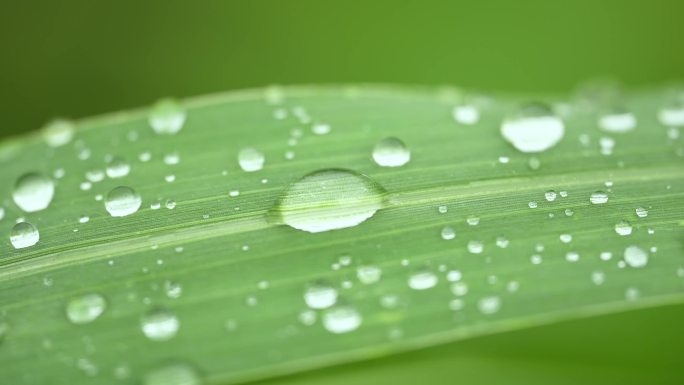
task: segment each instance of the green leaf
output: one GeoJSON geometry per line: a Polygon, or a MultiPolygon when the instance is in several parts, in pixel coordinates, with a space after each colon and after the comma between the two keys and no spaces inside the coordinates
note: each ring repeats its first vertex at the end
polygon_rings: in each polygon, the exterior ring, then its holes
{"type": "MultiPolygon", "coordinates": [[[[681,302],[684,298],[682,244],[684,177],[682,140],[677,127],[663,127],[656,114],[668,99],[664,90],[646,90],[622,96],[619,103],[637,118],[636,128],[624,133],[601,132],[596,122],[608,105],[595,97],[556,104],[563,118],[566,133],[556,146],[535,154],[520,152],[500,135],[501,120],[519,113],[528,98],[511,96],[465,96],[458,91],[378,87],[306,87],[239,92],[189,100],[181,104],[188,118],[175,135],[177,105],[168,101],[152,109],[163,129],[151,129],[147,109],[78,121],[74,138],[69,138],[69,122],[55,122],[42,134],[6,141],[0,148],[4,218],[0,220],[0,363],[10,384],[48,383],[56,378],[65,383],[167,383],[235,383],[423,348],[472,337],[598,315],[681,302]],[[21,211],[12,198],[16,183],[24,178],[24,193],[47,194],[39,180],[26,174],[47,176],[56,186],[48,208],[32,212],[21,211]],[[388,137],[398,137],[410,151],[410,161],[401,167],[380,167],[371,157],[377,142],[388,137]],[[111,216],[104,203],[112,190],[126,185],[142,198],[138,211],[119,217],[111,216]],[[19,217],[35,226],[41,238],[34,246],[15,249],[9,239],[19,217]],[[265,156],[264,168],[245,173],[238,164],[238,153],[249,146],[265,156]],[[474,126],[453,120],[453,107],[465,100],[476,107],[481,117],[474,126]],[[332,287],[338,295],[333,308],[308,310],[304,293],[317,286],[319,301],[330,303],[332,287]],[[590,197],[599,190],[609,198],[605,204],[591,204],[590,197]],[[295,229],[285,223],[314,232],[355,222],[359,225],[314,233],[295,229]],[[95,181],[108,166],[110,177],[95,181]]],[[[547,103],[561,103],[562,99],[544,98],[547,103]]]]}

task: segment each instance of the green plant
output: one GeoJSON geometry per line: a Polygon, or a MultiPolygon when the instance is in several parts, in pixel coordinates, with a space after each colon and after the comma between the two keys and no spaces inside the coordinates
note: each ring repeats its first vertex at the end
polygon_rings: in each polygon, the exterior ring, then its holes
{"type": "Polygon", "coordinates": [[[0,220],[0,315],[0,360],[8,383],[46,383],[57,377],[65,383],[144,383],[149,384],[234,383],[432,346],[475,336],[632,309],[678,303],[684,299],[682,245],[684,174],[682,140],[679,135],[681,106],[669,107],[670,94],[658,89],[617,96],[602,89],[569,101],[547,97],[563,120],[542,106],[527,104],[527,97],[467,95],[457,90],[360,86],[356,87],[307,87],[237,92],[183,101],[182,106],[166,100],[150,110],[133,111],[78,121],[74,133],[69,122],[57,121],[40,133],[3,142],[0,149],[4,219],[0,220]],[[519,130],[528,118],[544,130],[522,140],[519,130]],[[41,234],[36,244],[32,229],[14,224],[20,216],[41,234]],[[517,122],[506,135],[502,136],[502,121],[517,122]],[[385,157],[372,155],[376,146],[386,149],[385,157]]]}

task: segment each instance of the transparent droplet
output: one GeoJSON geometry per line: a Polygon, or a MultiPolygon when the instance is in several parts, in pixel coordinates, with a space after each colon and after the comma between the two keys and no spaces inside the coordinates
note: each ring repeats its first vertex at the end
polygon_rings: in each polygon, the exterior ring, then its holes
{"type": "Polygon", "coordinates": [[[592,193],[590,197],[590,202],[593,204],[604,204],[608,202],[608,196],[605,192],[599,191],[592,193]]]}
{"type": "Polygon", "coordinates": [[[19,208],[26,212],[34,212],[46,209],[52,200],[54,195],[54,184],[52,180],[40,174],[34,173],[29,173],[22,175],[17,181],[13,193],[13,199],[19,208]]]}
{"type": "Polygon", "coordinates": [[[607,251],[605,251],[600,253],[600,259],[604,261],[609,261],[611,258],[612,260],[612,253],[607,251]]]}
{"type": "Polygon", "coordinates": [[[447,240],[451,240],[455,238],[455,232],[453,228],[449,226],[445,226],[441,231],[441,235],[442,239],[447,240]]]}
{"type": "Polygon", "coordinates": [[[448,207],[445,205],[442,205],[438,206],[438,211],[440,214],[444,214],[448,212],[448,207]]]}
{"type": "Polygon", "coordinates": [[[398,167],[404,165],[410,161],[410,151],[400,139],[393,137],[389,137],[381,140],[376,144],[373,150],[372,156],[374,160],[379,166],[388,167],[398,167]]]}
{"type": "Polygon", "coordinates": [[[308,309],[304,310],[299,313],[298,318],[301,323],[306,326],[310,326],[312,325],[316,322],[317,316],[316,312],[312,310],[308,309]]]}
{"type": "Polygon", "coordinates": [[[74,124],[70,121],[62,119],[57,119],[47,124],[42,130],[43,137],[50,147],[59,147],[68,144],[73,138],[75,130],[74,124]]]}
{"type": "Polygon", "coordinates": [[[373,216],[384,205],[386,192],[378,183],[366,176],[349,170],[329,169],[314,172],[305,176],[288,187],[281,195],[270,213],[271,219],[288,225],[296,229],[314,233],[355,226],[373,216]]]}
{"type": "Polygon", "coordinates": [[[173,200],[170,199],[165,202],[165,206],[166,208],[171,210],[175,208],[176,206],[176,202],[173,200]]]}
{"type": "Polygon", "coordinates": [[[480,113],[477,107],[471,104],[464,104],[455,106],[452,111],[452,115],[455,121],[461,124],[468,125],[473,125],[477,123],[480,118],[480,113]]]}
{"type": "Polygon", "coordinates": [[[636,214],[639,218],[644,218],[648,216],[648,210],[645,208],[641,207],[637,207],[635,210],[636,214]]]}
{"type": "Polygon", "coordinates": [[[615,145],[615,140],[609,137],[602,137],[599,139],[600,151],[602,155],[611,155],[613,152],[615,145]]]}
{"type": "Polygon", "coordinates": [[[182,294],[182,287],[180,283],[173,281],[168,280],[164,282],[164,290],[167,296],[167,297],[175,299],[180,297],[182,294]]]}
{"type": "Polygon", "coordinates": [[[550,202],[555,200],[557,196],[556,192],[552,190],[545,192],[545,199],[550,202]]]}
{"type": "Polygon", "coordinates": [[[186,119],[186,113],[182,106],[177,102],[171,99],[164,99],[157,102],[152,108],[148,118],[148,122],[156,134],[176,134],[182,129],[186,119]]]}
{"type": "Polygon", "coordinates": [[[331,132],[331,127],[329,124],[323,123],[316,123],[311,128],[313,133],[317,135],[325,135],[331,132]]]}
{"type": "Polygon", "coordinates": [[[263,167],[265,160],[264,154],[252,147],[247,147],[240,150],[238,154],[238,161],[239,165],[243,171],[248,172],[253,172],[261,170],[263,167]]]}
{"type": "Polygon", "coordinates": [[[89,222],[90,219],[89,216],[85,215],[81,215],[79,218],[79,223],[81,223],[81,224],[89,222]]]}
{"type": "Polygon", "coordinates": [[[684,126],[684,90],[677,90],[668,96],[669,100],[658,110],[658,119],[660,123],[666,126],[680,127],[684,126]]]}
{"type": "Polygon", "coordinates": [[[357,277],[361,283],[366,284],[370,284],[378,282],[381,278],[382,274],[382,271],[380,267],[372,265],[364,265],[357,268],[357,277]]]}
{"type": "Polygon", "coordinates": [[[106,168],[106,175],[110,178],[114,179],[116,178],[120,178],[124,177],[128,175],[130,171],[130,165],[122,158],[118,157],[114,157],[109,163],[106,168]]]}
{"type": "Polygon", "coordinates": [[[39,240],[39,233],[36,227],[31,224],[27,222],[20,222],[15,224],[10,233],[10,241],[12,245],[15,249],[19,249],[29,247],[35,245],[39,240]]]}
{"type": "Polygon", "coordinates": [[[626,289],[625,294],[625,299],[629,301],[634,301],[640,298],[640,292],[637,288],[633,287],[630,287],[626,289]]]}
{"type": "Polygon", "coordinates": [[[466,220],[467,224],[471,226],[476,226],[479,224],[480,220],[480,218],[476,216],[472,215],[470,215],[466,220]]]}
{"type": "Polygon", "coordinates": [[[328,284],[318,282],[312,284],[307,287],[304,293],[304,300],[308,307],[314,309],[324,309],[332,306],[336,303],[338,296],[337,290],[328,284]]]}
{"type": "Polygon", "coordinates": [[[2,207],[0,207],[0,220],[2,220],[4,218],[5,214],[5,209],[2,207]]]}
{"type": "Polygon", "coordinates": [[[637,120],[635,115],[629,112],[623,111],[616,111],[607,113],[599,117],[598,122],[599,128],[604,131],[614,133],[624,133],[633,130],[637,125],[637,120]]]}
{"type": "Polygon", "coordinates": [[[105,172],[103,170],[99,169],[93,169],[93,170],[86,171],[85,176],[88,181],[92,183],[96,183],[101,181],[103,180],[105,176],[105,172]]]}
{"type": "Polygon", "coordinates": [[[477,240],[472,240],[468,242],[467,247],[468,251],[473,254],[479,254],[483,252],[484,246],[482,242],[477,240]]]}
{"type": "Polygon", "coordinates": [[[136,212],[140,207],[142,202],[140,196],[134,190],[129,187],[123,186],[119,186],[109,192],[104,202],[106,209],[112,217],[120,217],[127,216],[136,212]]]}
{"type": "Polygon", "coordinates": [[[570,234],[561,234],[559,237],[561,241],[561,242],[566,243],[570,243],[572,240],[572,235],[570,234]]]}
{"type": "Polygon", "coordinates": [[[533,209],[538,207],[538,205],[536,201],[531,201],[528,203],[528,207],[533,209]]]}
{"type": "Polygon", "coordinates": [[[146,373],[143,378],[143,385],[201,385],[202,381],[200,377],[192,367],[184,364],[174,364],[160,368],[155,369],[146,373]]]}
{"type": "Polygon", "coordinates": [[[622,236],[626,236],[631,234],[633,229],[631,224],[628,222],[623,220],[616,223],[614,228],[616,233],[622,236]]]}
{"type": "Polygon", "coordinates": [[[155,309],[145,314],[141,319],[141,328],[144,335],[151,340],[158,341],[164,341],[173,338],[178,332],[180,325],[179,321],[173,313],[165,309],[155,309]]]}
{"type": "Polygon", "coordinates": [[[573,210],[570,208],[566,208],[564,211],[565,215],[569,217],[574,215],[574,210],[573,210]]]}
{"type": "Polygon", "coordinates": [[[591,273],[591,278],[592,282],[596,285],[602,285],[605,281],[605,275],[606,274],[601,271],[595,271],[591,273]]]}
{"type": "Polygon", "coordinates": [[[489,296],[483,298],[478,301],[478,307],[479,311],[483,314],[488,315],[496,313],[500,310],[501,306],[501,299],[497,296],[489,296]]]}
{"type": "Polygon", "coordinates": [[[554,114],[548,106],[541,104],[530,104],[519,110],[517,114],[506,119],[501,126],[501,133],[505,139],[513,145],[518,151],[529,153],[538,152],[542,152],[556,145],[563,138],[565,130],[563,120],[554,114]]]}
{"type": "Polygon", "coordinates": [[[626,248],[624,252],[624,260],[630,267],[639,268],[645,267],[647,265],[649,257],[647,252],[643,249],[637,246],[632,245],[626,248]]]}
{"type": "Polygon", "coordinates": [[[530,157],[527,163],[529,168],[534,171],[540,169],[541,165],[541,161],[536,157],[530,157]]]}
{"type": "Polygon", "coordinates": [[[163,160],[166,165],[176,165],[180,163],[180,157],[178,153],[175,152],[171,153],[165,154],[163,160]]]}
{"type": "Polygon", "coordinates": [[[322,319],[324,328],[328,331],[335,334],[340,334],[350,332],[355,330],[362,324],[362,317],[352,306],[338,306],[325,311],[322,319]]]}
{"type": "Polygon", "coordinates": [[[567,252],[565,257],[566,261],[571,262],[575,262],[579,261],[580,255],[576,252],[570,251],[572,252],[567,252]]]}
{"type": "Polygon", "coordinates": [[[66,315],[69,320],[70,321],[75,324],[84,324],[92,322],[100,316],[106,309],[107,305],[105,299],[101,295],[93,293],[84,295],[71,299],[66,306],[66,315]]]}
{"type": "Polygon", "coordinates": [[[502,236],[498,237],[497,236],[496,243],[497,247],[501,248],[505,248],[508,247],[509,243],[509,240],[502,236]]]}
{"type": "Polygon", "coordinates": [[[418,290],[424,290],[432,288],[438,283],[438,277],[432,272],[428,270],[420,270],[410,275],[408,279],[408,285],[411,289],[418,290]]]}
{"type": "Polygon", "coordinates": [[[451,270],[447,273],[446,277],[447,281],[452,282],[456,282],[461,280],[462,276],[462,275],[461,271],[457,270],[451,270]]]}

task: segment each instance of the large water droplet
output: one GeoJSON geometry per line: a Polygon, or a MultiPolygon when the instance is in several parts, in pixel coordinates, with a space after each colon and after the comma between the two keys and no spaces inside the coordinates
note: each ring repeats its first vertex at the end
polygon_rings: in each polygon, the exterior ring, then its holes
{"type": "Polygon", "coordinates": [[[249,172],[253,172],[258,171],[262,169],[265,161],[264,155],[259,151],[251,147],[247,147],[240,150],[238,154],[238,161],[239,165],[243,171],[249,172]]]}
{"type": "Polygon", "coordinates": [[[366,176],[352,171],[339,169],[328,169],[311,173],[292,184],[283,192],[270,212],[271,218],[297,229],[313,233],[355,226],[374,215],[376,211],[383,207],[386,192],[377,182],[366,176]]]}
{"type": "Polygon", "coordinates": [[[13,199],[19,208],[26,212],[34,212],[42,210],[48,207],[54,195],[54,184],[52,180],[40,174],[34,173],[29,173],[22,175],[17,181],[13,193],[13,199]]]}
{"type": "Polygon", "coordinates": [[[186,119],[186,112],[179,103],[171,99],[164,99],[159,101],[153,106],[148,118],[148,121],[153,130],[158,134],[177,134],[182,128],[186,119]]]}
{"type": "Polygon", "coordinates": [[[627,264],[632,267],[637,268],[645,267],[647,265],[649,257],[646,251],[641,248],[637,246],[630,246],[625,249],[624,254],[624,259],[627,264]]]}
{"type": "Polygon", "coordinates": [[[202,381],[198,374],[192,367],[182,364],[175,364],[153,370],[145,374],[143,378],[143,385],[201,385],[202,381]]]}
{"type": "Polygon", "coordinates": [[[409,162],[410,158],[410,152],[404,143],[404,142],[397,138],[393,137],[389,137],[381,140],[374,147],[372,155],[375,162],[379,165],[385,167],[399,167],[409,162]]]}
{"type": "Polygon", "coordinates": [[[501,126],[501,133],[505,139],[513,145],[518,151],[529,153],[544,151],[554,146],[563,138],[565,130],[563,122],[560,117],[556,116],[547,105],[540,104],[531,104],[524,107],[515,115],[505,120],[501,126]]]}
{"type": "Polygon", "coordinates": [[[129,187],[123,186],[119,186],[109,192],[104,202],[106,209],[112,217],[123,217],[134,213],[138,210],[142,203],[140,195],[135,192],[134,190],[129,187]]]}
{"type": "Polygon", "coordinates": [[[156,309],[144,315],[141,320],[141,327],[145,336],[151,340],[158,341],[164,341],[173,338],[178,332],[180,325],[179,321],[173,312],[163,309],[156,309]]]}
{"type": "Polygon", "coordinates": [[[39,233],[35,226],[27,222],[21,222],[16,224],[15,224],[10,233],[10,241],[12,245],[15,249],[19,249],[29,247],[35,245],[39,240],[39,233]]]}
{"type": "Polygon", "coordinates": [[[75,324],[84,324],[92,322],[100,316],[106,309],[106,301],[100,294],[86,294],[72,299],[67,303],[66,310],[67,319],[75,324]]]}
{"type": "Polygon", "coordinates": [[[47,124],[42,130],[43,137],[50,147],[59,147],[69,143],[73,137],[75,129],[73,123],[70,121],[62,119],[57,119],[47,124]]]}
{"type": "Polygon", "coordinates": [[[350,332],[355,330],[362,324],[362,316],[351,306],[339,306],[330,309],[325,312],[322,319],[324,328],[333,334],[340,334],[350,332]]]}
{"type": "Polygon", "coordinates": [[[338,293],[336,289],[324,283],[315,283],[308,286],[304,294],[304,299],[308,307],[315,309],[322,309],[330,307],[337,301],[338,293]]]}

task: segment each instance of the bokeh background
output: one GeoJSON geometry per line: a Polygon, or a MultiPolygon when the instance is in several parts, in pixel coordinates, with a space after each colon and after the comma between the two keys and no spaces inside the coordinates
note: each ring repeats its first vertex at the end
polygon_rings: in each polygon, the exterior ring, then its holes
{"type": "Polygon", "coordinates": [[[162,96],[180,97],[273,84],[365,82],[379,82],[458,85],[492,91],[569,92],[581,80],[610,76],[634,87],[656,84],[684,77],[683,22],[684,0],[578,0],[566,1],[520,0],[436,1],[370,0],[116,1],[5,1],[0,12],[0,105],[3,110],[0,137],[36,129],[53,117],[81,117],[145,105],[162,96]]]}

